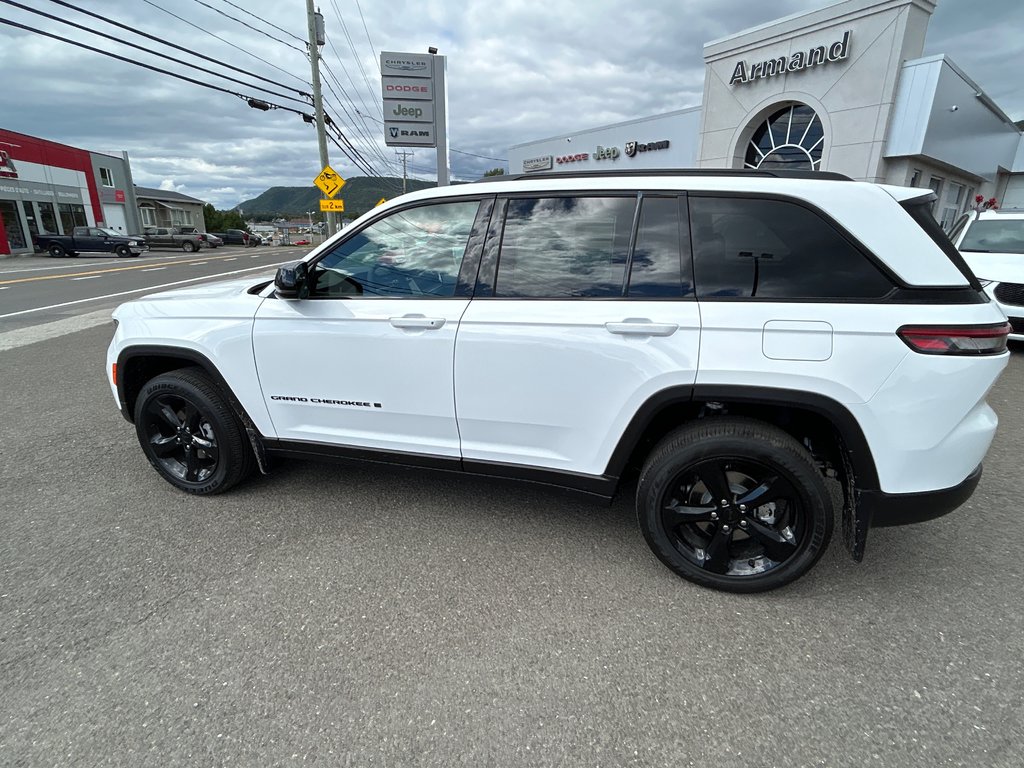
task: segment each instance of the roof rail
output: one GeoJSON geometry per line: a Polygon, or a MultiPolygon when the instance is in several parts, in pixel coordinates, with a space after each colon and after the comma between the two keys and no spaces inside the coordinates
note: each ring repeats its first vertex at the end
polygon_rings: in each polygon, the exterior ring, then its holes
{"type": "Polygon", "coordinates": [[[588,178],[655,176],[713,177],[758,177],[814,180],[853,181],[850,177],[836,172],[799,170],[784,170],[692,168],[661,168],[657,169],[623,169],[538,172],[486,177],[477,181],[513,181],[529,179],[588,178]]]}

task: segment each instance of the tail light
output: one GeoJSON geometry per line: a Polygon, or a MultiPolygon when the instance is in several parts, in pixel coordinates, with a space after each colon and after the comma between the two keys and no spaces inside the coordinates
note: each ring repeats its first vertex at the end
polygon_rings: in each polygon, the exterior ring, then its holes
{"type": "Polygon", "coordinates": [[[941,326],[903,326],[896,333],[913,350],[923,354],[946,355],[988,355],[999,354],[1007,350],[1007,338],[1011,330],[1009,323],[991,325],[941,326]]]}

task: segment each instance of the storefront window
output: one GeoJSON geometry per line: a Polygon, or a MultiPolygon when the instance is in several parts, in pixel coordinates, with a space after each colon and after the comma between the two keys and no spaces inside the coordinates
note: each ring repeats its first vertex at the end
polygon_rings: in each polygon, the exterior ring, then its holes
{"type": "Polygon", "coordinates": [[[749,168],[800,170],[820,170],[824,141],[824,130],[820,119],[809,106],[801,104],[791,104],[776,111],[755,130],[746,151],[744,167],[749,168]]]}
{"type": "Polygon", "coordinates": [[[80,205],[63,203],[59,205],[60,219],[65,234],[70,234],[75,226],[88,226],[88,222],[86,216],[84,206],[80,205]]]}
{"type": "Polygon", "coordinates": [[[58,233],[59,231],[54,204],[49,202],[39,202],[35,204],[38,206],[40,215],[41,231],[47,233],[58,233]]]}
{"type": "Polygon", "coordinates": [[[0,200],[0,219],[2,219],[5,232],[11,250],[21,250],[28,247],[20,215],[15,201],[9,200],[0,200]]]}
{"type": "Polygon", "coordinates": [[[32,201],[22,201],[22,205],[26,221],[28,225],[30,236],[34,238],[40,232],[32,201]]]}

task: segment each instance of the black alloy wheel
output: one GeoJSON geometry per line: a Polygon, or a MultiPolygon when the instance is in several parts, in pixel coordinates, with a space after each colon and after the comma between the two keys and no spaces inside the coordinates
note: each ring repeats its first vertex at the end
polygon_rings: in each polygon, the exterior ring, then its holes
{"type": "Polygon", "coordinates": [[[211,379],[201,369],[189,368],[160,375],[148,382],[139,393],[135,409],[136,430],[141,445],[151,464],[170,483],[181,490],[198,495],[214,494],[228,489],[249,474],[253,465],[253,453],[241,423],[211,379]]]}
{"type": "Polygon", "coordinates": [[[807,451],[795,439],[774,426],[751,420],[719,416],[691,424],[669,435],[649,457],[638,488],[638,515],[644,535],[655,554],[679,575],[705,586],[736,592],[764,591],[790,583],[811,568],[826,548],[832,532],[833,516],[831,501],[821,475],[807,451]]]}
{"type": "Polygon", "coordinates": [[[66,249],[62,245],[58,244],[52,244],[48,250],[49,256],[55,258],[61,258],[67,255],[66,249]]]}
{"type": "Polygon", "coordinates": [[[115,250],[116,255],[122,258],[131,256],[131,252],[127,245],[118,245],[115,250]]]}

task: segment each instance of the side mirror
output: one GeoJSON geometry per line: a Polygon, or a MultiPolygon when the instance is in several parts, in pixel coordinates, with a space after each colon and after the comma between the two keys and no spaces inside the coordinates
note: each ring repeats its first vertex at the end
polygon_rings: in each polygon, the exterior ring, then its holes
{"type": "Polygon", "coordinates": [[[283,265],[278,268],[275,279],[276,296],[283,299],[307,299],[309,294],[308,279],[308,268],[305,261],[299,261],[283,265]]]}

